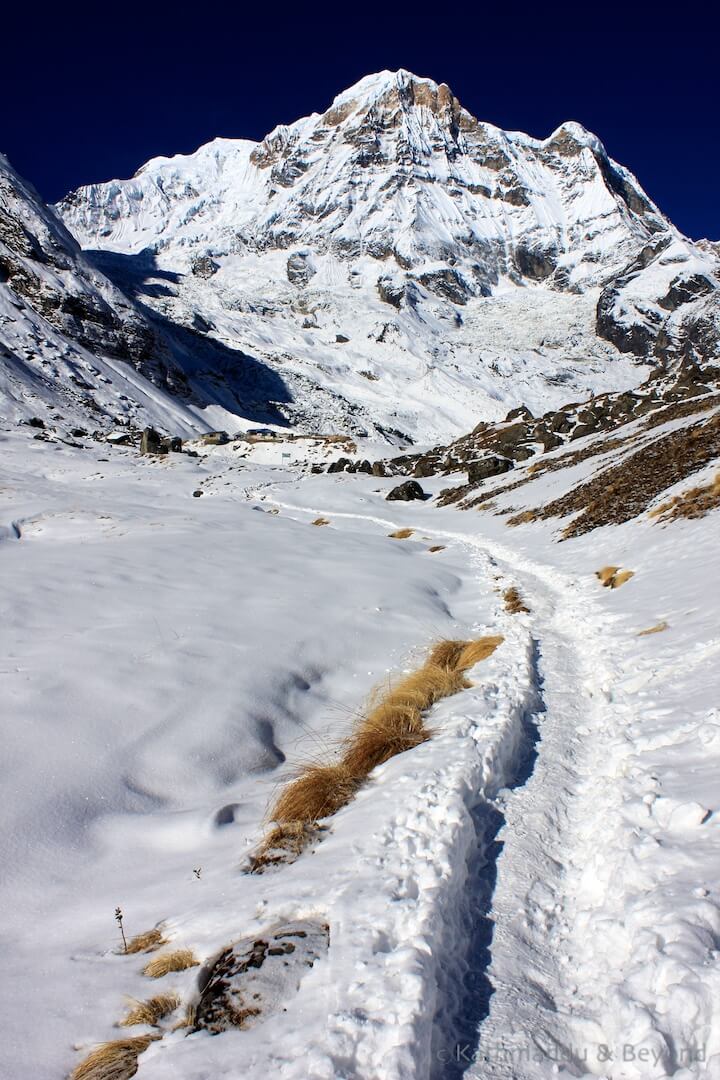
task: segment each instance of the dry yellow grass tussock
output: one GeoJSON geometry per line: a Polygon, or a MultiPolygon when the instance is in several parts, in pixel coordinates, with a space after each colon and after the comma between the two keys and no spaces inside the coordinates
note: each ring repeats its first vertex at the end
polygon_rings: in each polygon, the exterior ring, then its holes
{"type": "Polygon", "coordinates": [[[438,701],[468,686],[464,672],[493,653],[503,640],[502,636],[488,636],[475,641],[445,640],[435,645],[421,668],[380,689],[371,697],[367,713],[341,745],[338,760],[330,763],[310,763],[300,768],[297,776],[289,782],[271,806],[268,817],[276,825],[266,835],[251,863],[251,870],[259,871],[298,855],[317,832],[319,821],[332,815],[352,800],[361,784],[376,767],[403,752],[417,746],[432,736],[424,721],[424,713],[438,701]]]}
{"type": "Polygon", "coordinates": [[[638,632],[637,636],[647,636],[661,632],[667,629],[669,625],[666,621],[662,621],[654,626],[653,626],[638,632]]]}
{"type": "Polygon", "coordinates": [[[342,761],[335,764],[311,764],[303,767],[296,778],[287,785],[276,800],[270,815],[271,819],[281,824],[296,823],[309,824],[334,814],[351,800],[358,786],[358,781],[342,761]]]}
{"type": "Polygon", "coordinates": [[[157,1033],[109,1042],[97,1047],[72,1073],[69,1080],[128,1080],[136,1074],[138,1067],[137,1061],[139,1054],[146,1050],[150,1043],[162,1037],[157,1033]]]}
{"type": "Polygon", "coordinates": [[[249,867],[251,873],[262,872],[268,868],[282,863],[292,861],[326,828],[316,823],[308,824],[297,822],[289,822],[274,826],[265,836],[257,852],[250,858],[249,867]]]}
{"type": "Polygon", "coordinates": [[[278,853],[299,854],[303,849],[318,832],[318,828],[314,823],[310,825],[302,822],[288,822],[274,826],[264,839],[264,846],[266,850],[278,853]]]}
{"type": "Polygon", "coordinates": [[[445,668],[454,669],[457,665],[461,654],[467,643],[463,640],[444,639],[440,641],[431,649],[427,662],[445,668]]]}
{"type": "Polygon", "coordinates": [[[524,602],[519,591],[515,586],[511,586],[503,592],[503,599],[506,611],[512,614],[521,613],[528,613],[530,610],[524,602]]]}
{"type": "Polygon", "coordinates": [[[346,742],[342,762],[356,778],[365,779],[374,768],[393,757],[426,741],[431,734],[424,724],[423,713],[438,701],[457,692],[466,685],[463,673],[443,664],[438,664],[428,660],[422,668],[401,680],[375,699],[366,716],[362,718],[346,742]]]}
{"type": "Polygon", "coordinates": [[[390,538],[399,539],[406,539],[412,536],[415,531],[411,528],[402,528],[390,534],[388,534],[390,538]]]}
{"type": "Polygon", "coordinates": [[[600,581],[603,586],[608,587],[610,586],[613,578],[620,568],[616,566],[605,566],[596,572],[596,576],[600,581]]]}
{"type": "Polygon", "coordinates": [[[666,523],[683,518],[694,519],[704,516],[712,510],[720,508],[720,471],[710,483],[694,487],[664,503],[650,512],[650,516],[661,522],[666,523]]]}
{"type": "Polygon", "coordinates": [[[467,643],[461,653],[457,665],[459,671],[467,671],[478,663],[488,658],[498,647],[504,640],[504,636],[499,635],[495,636],[487,636],[467,643]]]}
{"type": "Polygon", "coordinates": [[[618,588],[634,576],[634,572],[629,570],[623,570],[619,567],[615,566],[607,566],[596,572],[596,576],[604,587],[608,587],[614,589],[618,588]]]}
{"type": "Polygon", "coordinates": [[[435,553],[440,551],[445,550],[446,546],[444,545],[434,545],[428,548],[429,553],[435,553]]]}
{"type": "Polygon", "coordinates": [[[423,726],[421,718],[415,710],[407,709],[404,715],[402,710],[395,711],[389,718],[390,722],[385,726],[374,727],[366,720],[348,740],[344,759],[349,768],[362,778],[366,777],[376,768],[397,755],[413,748],[428,740],[431,736],[429,731],[423,726]]]}
{"type": "Polygon", "coordinates": [[[168,943],[158,928],[137,935],[128,942],[126,952],[130,954],[153,951],[168,943]]]}
{"type": "Polygon", "coordinates": [[[181,1002],[179,995],[172,993],[167,993],[154,996],[144,1001],[133,1001],[130,1010],[120,1023],[120,1026],[128,1027],[140,1024],[156,1025],[162,1019],[177,1009],[181,1002]]]}
{"type": "Polygon", "coordinates": [[[509,518],[506,523],[508,526],[513,527],[535,521],[539,516],[536,510],[529,509],[520,512],[509,518]]]}
{"type": "Polygon", "coordinates": [[[462,671],[457,669],[457,665],[442,664],[429,659],[420,669],[402,678],[396,683],[389,686],[380,697],[376,696],[365,722],[374,725],[385,722],[395,710],[416,709],[421,713],[428,709],[439,700],[455,693],[463,687],[462,671]]]}
{"type": "Polygon", "coordinates": [[[330,520],[323,517],[319,517],[312,521],[312,525],[317,526],[325,526],[330,524],[330,520]]]}
{"type": "Polygon", "coordinates": [[[194,966],[197,966],[199,962],[190,949],[181,949],[159,954],[148,962],[143,969],[143,975],[152,978],[159,978],[169,973],[182,971],[194,966]]]}

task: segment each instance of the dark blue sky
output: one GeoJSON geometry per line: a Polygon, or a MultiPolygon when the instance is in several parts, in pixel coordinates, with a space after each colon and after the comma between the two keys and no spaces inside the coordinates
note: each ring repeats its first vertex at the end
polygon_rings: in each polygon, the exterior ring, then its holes
{"type": "Polygon", "coordinates": [[[0,108],[0,149],[50,202],[82,183],[129,176],[149,157],[190,151],[215,136],[260,138],[276,125],[326,108],[335,94],[371,71],[402,67],[449,84],[467,109],[483,120],[543,138],[565,119],[576,119],[601,137],[612,157],[631,169],[660,208],[690,236],[720,239],[717,38],[705,5],[678,4],[666,18],[657,6],[603,2],[584,15],[580,6],[504,3],[475,7],[479,14],[463,14],[464,4],[406,5],[401,15],[396,4],[298,5],[286,16],[279,5],[257,4],[251,13],[210,2],[195,5],[186,14],[179,5],[136,2],[132,4],[65,5],[53,16],[42,16],[37,5],[16,3],[3,17],[3,93],[0,108]]]}

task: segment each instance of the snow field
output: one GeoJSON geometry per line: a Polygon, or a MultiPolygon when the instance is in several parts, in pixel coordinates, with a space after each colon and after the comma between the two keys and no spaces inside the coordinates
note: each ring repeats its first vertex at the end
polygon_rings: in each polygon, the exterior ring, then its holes
{"type": "MultiPolygon", "coordinates": [[[[717,554],[711,518],[664,527],[643,519],[556,545],[554,521],[508,530],[500,516],[383,502],[390,482],[362,476],[306,476],[270,465],[233,466],[221,447],[206,460],[139,461],[130,450],[108,449],[109,459],[10,436],[3,443],[3,681],[9,703],[3,942],[7,980],[7,1076],[23,1075],[31,1045],[34,1077],[53,1079],[100,1040],[117,1038],[125,997],[173,991],[193,1001],[198,968],[151,981],[141,975],[146,956],[119,956],[113,909],[122,905],[128,935],[160,924],[172,948],[192,948],[203,963],[229,944],[283,921],[306,918],[329,922],[330,946],[280,1012],[253,1028],[218,1035],[169,1033],[140,1056],[138,1077],[286,1076],[533,1079],[554,1076],[696,1080],[716,1066],[714,957],[719,925],[716,771],[717,554]],[[316,845],[293,864],[256,877],[244,872],[270,798],[291,762],[322,753],[350,724],[372,686],[419,659],[426,641],[501,632],[506,642],[470,675],[476,686],[439,704],[429,717],[434,739],[382,766],[316,845]],[[603,589],[594,572],[607,563],[634,570],[621,590],[603,589]],[[531,613],[508,615],[500,594],[517,585],[531,613]],[[387,537],[402,527],[415,530],[406,541],[387,537]],[[644,638],[639,632],[664,622],[668,629],[644,638]]],[[[595,467],[590,460],[568,478],[553,473],[530,484],[552,489],[595,467]]]]}
{"type": "MultiPolygon", "coordinates": [[[[113,911],[122,906],[128,936],[161,923],[173,948],[192,947],[202,959],[273,917],[261,902],[267,891],[286,914],[318,904],[315,874],[299,890],[295,877],[273,886],[240,873],[246,855],[259,838],[262,816],[285,763],[316,754],[345,729],[372,685],[437,637],[472,631],[480,602],[476,584],[461,578],[463,564],[417,553],[386,536],[321,529],[257,511],[237,487],[225,498],[192,499],[191,492],[211,466],[183,459],[166,462],[138,461],[133,452],[114,447],[109,461],[96,461],[86,452],[34,443],[30,457],[15,436],[6,439],[2,520],[19,523],[20,539],[3,541],[3,677],[11,718],[6,743],[7,795],[5,832],[6,968],[10,982],[24,983],[36,969],[40,927],[46,977],[32,989],[44,1018],[44,1037],[33,1042],[35,1075],[50,1077],[73,1062],[70,1047],[116,1037],[125,993],[141,999],[157,989],[141,976],[143,957],[120,957],[113,911]],[[73,994],[67,998],[68,963],[73,994]]],[[[10,1028],[9,1068],[21,1071],[31,1035],[22,996],[13,995],[6,1005],[10,1028]]],[[[196,978],[192,971],[160,980],[187,997],[196,978]]]]}

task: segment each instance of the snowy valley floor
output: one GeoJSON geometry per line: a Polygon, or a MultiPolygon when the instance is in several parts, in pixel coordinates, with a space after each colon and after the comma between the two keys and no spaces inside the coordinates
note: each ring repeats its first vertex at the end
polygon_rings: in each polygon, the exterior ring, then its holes
{"type": "Polygon", "coordinates": [[[717,516],[663,526],[646,517],[557,544],[557,520],[508,529],[504,516],[384,500],[392,481],[359,475],[308,476],[291,467],[240,463],[223,447],[202,458],[140,459],[133,448],[51,445],[14,431],[0,434],[1,693],[4,707],[2,924],[4,1045],[0,1073],[6,1080],[60,1080],[99,1042],[154,1032],[150,1027],[118,1028],[130,998],[177,991],[183,1005],[139,1059],[138,1080],[229,1078],[539,1080],[546,1077],[691,1078],[720,1076],[720,794],[720,655],[717,516]],[[470,672],[473,686],[437,704],[428,718],[434,738],[378,768],[358,795],[296,861],[260,875],[246,873],[269,801],[294,763],[325,756],[348,732],[374,687],[419,664],[433,641],[503,634],[503,645],[470,672]],[[329,949],[249,1027],[216,1035],[171,1028],[197,996],[198,966],[153,981],[142,974],[148,955],[122,955],[114,911],[121,906],[128,936],[159,925],[173,948],[190,948],[202,965],[236,942],[298,919],[329,927],[329,949]],[[635,572],[620,589],[603,588],[594,573],[610,563],[635,572]],[[509,614],[501,592],[517,586],[530,612],[509,614]],[[387,534],[405,526],[414,533],[402,541],[387,534]]]}

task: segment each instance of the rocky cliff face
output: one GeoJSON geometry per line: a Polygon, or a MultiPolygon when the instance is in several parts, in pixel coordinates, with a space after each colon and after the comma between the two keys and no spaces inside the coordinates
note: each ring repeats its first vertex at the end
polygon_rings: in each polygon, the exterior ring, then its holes
{"type": "Polygon", "coordinates": [[[152,363],[160,348],[149,324],[116,288],[84,260],[79,245],[37,195],[11,168],[5,159],[0,160],[0,280],[47,321],[56,330],[89,349],[134,362],[141,369],[145,364],[149,372],[153,370],[152,363]]]}
{"type": "Polygon", "coordinates": [[[182,394],[185,390],[182,374],[174,365],[168,346],[147,317],[116,286],[85,259],[76,240],[28,184],[0,157],[0,391],[4,413],[18,417],[64,406],[69,417],[101,426],[129,422],[142,407],[138,400],[159,394],[182,394]]]}

